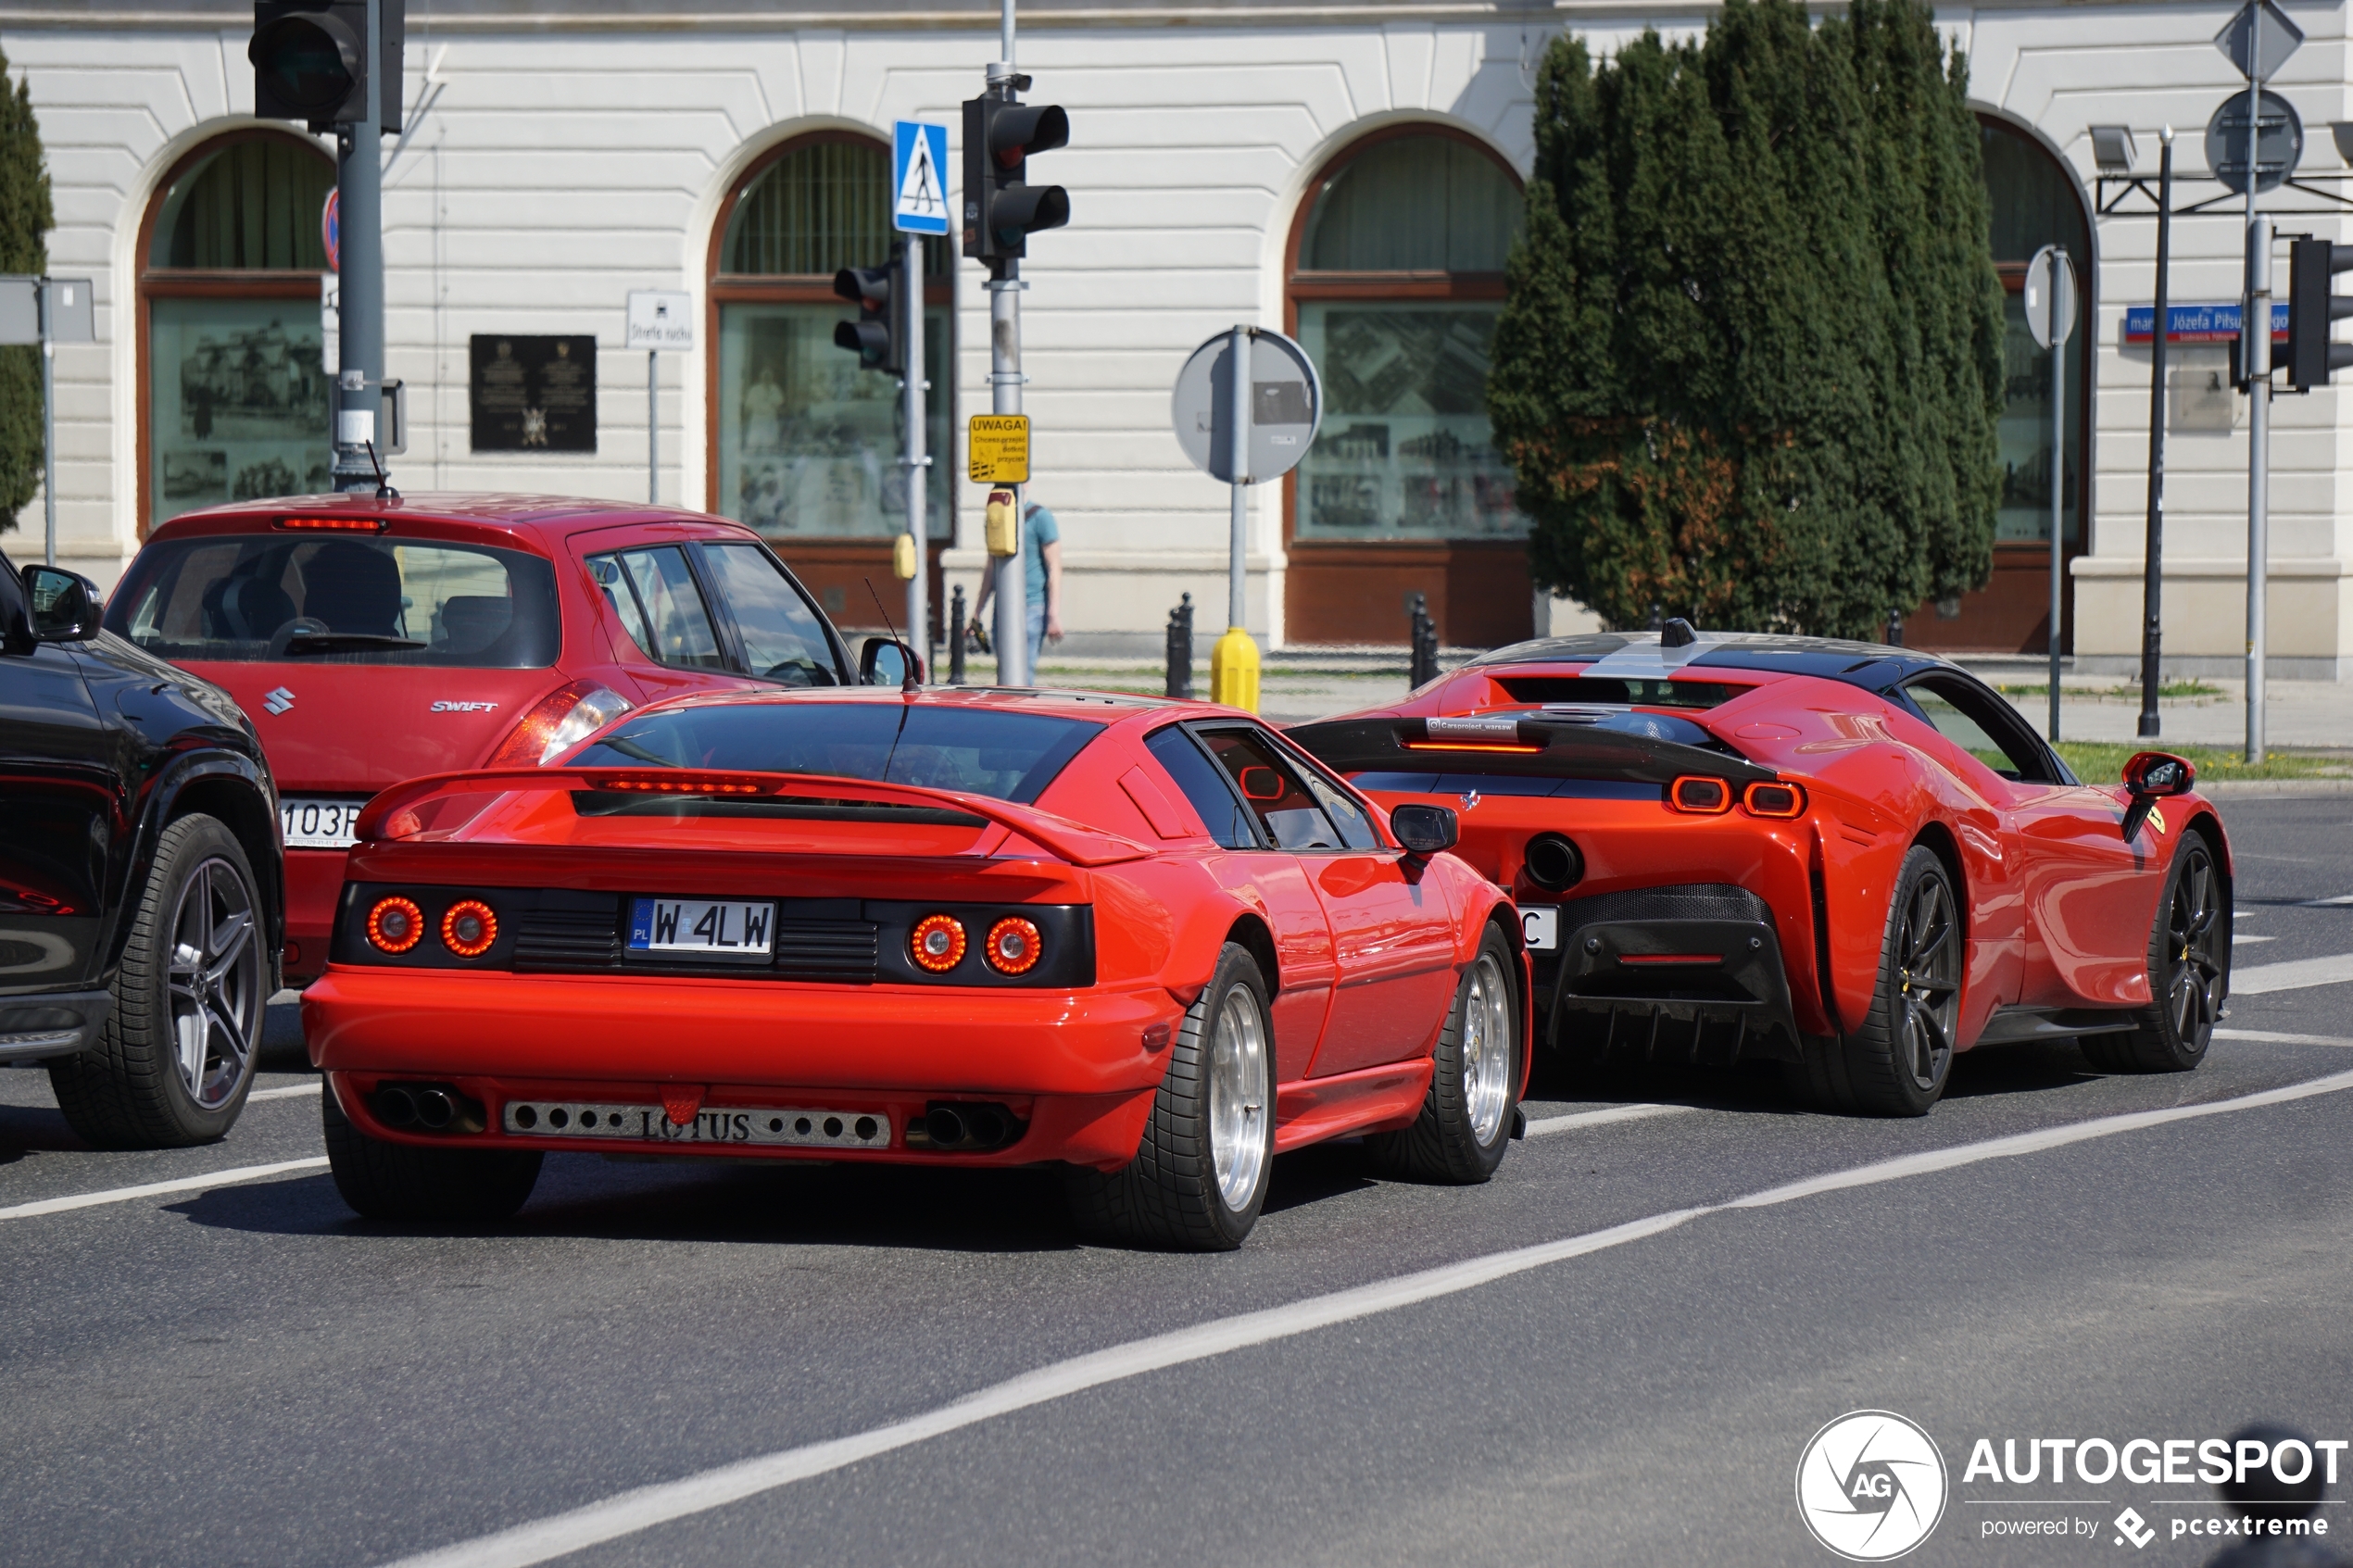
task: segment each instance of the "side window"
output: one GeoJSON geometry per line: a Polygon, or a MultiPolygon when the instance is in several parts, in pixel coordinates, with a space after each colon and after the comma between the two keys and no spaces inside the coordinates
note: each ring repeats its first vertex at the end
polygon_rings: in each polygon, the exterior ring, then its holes
{"type": "Polygon", "coordinates": [[[1170,725],[1147,736],[1144,745],[1200,815],[1213,839],[1227,849],[1248,849],[1260,847],[1250,816],[1218,771],[1181,726],[1170,725]]]}
{"type": "Polygon", "coordinates": [[[1301,766],[1298,771],[1339,834],[1345,848],[1367,850],[1382,847],[1377,832],[1363,808],[1311,768],[1301,766]]]}
{"type": "Polygon", "coordinates": [[[727,668],[701,596],[682,551],[675,545],[627,550],[588,558],[591,571],[619,611],[625,626],[643,652],[664,665],[717,670],[727,668]]]}
{"type": "Polygon", "coordinates": [[[1202,731],[1202,738],[1227,772],[1277,847],[1290,850],[1339,849],[1346,846],[1288,762],[1266,740],[1247,729],[1217,729],[1202,731]]]}
{"type": "Polygon", "coordinates": [[[1904,690],[1931,724],[1950,741],[2012,782],[2056,783],[2040,744],[2002,699],[1961,681],[1932,676],[1912,682],[1904,690]]]}
{"type": "Polygon", "coordinates": [[[756,546],[747,543],[705,545],[701,549],[732,614],[753,674],[795,686],[827,686],[841,684],[830,645],[812,608],[774,563],[756,546]]]}

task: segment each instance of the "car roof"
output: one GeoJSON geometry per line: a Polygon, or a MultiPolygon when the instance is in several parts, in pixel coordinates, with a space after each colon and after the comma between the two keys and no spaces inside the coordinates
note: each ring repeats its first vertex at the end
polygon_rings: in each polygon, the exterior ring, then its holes
{"type": "Polygon", "coordinates": [[[581,528],[648,523],[689,524],[757,537],[743,524],[707,513],[610,499],[510,493],[428,492],[381,499],[366,494],[295,496],[230,503],[182,514],[156,528],[149,540],[245,532],[292,516],[382,518],[391,524],[422,524],[425,533],[461,534],[470,528],[488,531],[547,549],[581,528]]]}
{"type": "Polygon", "coordinates": [[[1691,671],[1721,670],[1774,675],[1802,675],[1831,679],[1881,693],[1917,673],[1933,669],[1965,672],[1953,661],[1922,650],[1849,639],[1731,632],[1695,632],[1689,642],[1668,646],[1659,632],[1645,631],[1537,639],[1494,650],[1460,668],[1468,671],[1530,664],[1581,664],[1584,674],[1657,679],[1691,671]]]}
{"type": "Polygon", "coordinates": [[[974,686],[924,685],[910,693],[887,686],[793,688],[789,690],[733,690],[682,695],[638,709],[638,713],[692,708],[823,703],[897,704],[904,700],[925,707],[983,708],[997,710],[1039,714],[1111,724],[1153,713],[1175,718],[1255,718],[1211,704],[1173,700],[1135,694],[1072,690],[974,686]]]}

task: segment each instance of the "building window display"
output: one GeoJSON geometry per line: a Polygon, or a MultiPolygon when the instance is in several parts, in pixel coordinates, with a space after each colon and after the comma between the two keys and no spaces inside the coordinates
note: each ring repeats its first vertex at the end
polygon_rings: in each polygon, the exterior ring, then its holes
{"type": "MultiPolygon", "coordinates": [[[[849,133],[826,132],[789,144],[746,177],[720,227],[711,287],[718,350],[712,361],[713,509],[780,539],[883,539],[905,528],[905,477],[898,379],[862,368],[857,357],[835,345],[833,329],[856,312],[832,292],[837,269],[884,263],[897,236],[890,230],[889,151],[883,143],[849,133]]],[[[948,249],[926,241],[925,377],[932,383],[926,447],[934,454],[952,452],[948,249]]],[[[926,487],[929,533],[939,540],[950,533],[950,487],[936,481],[926,487]]]]}
{"type": "MultiPolygon", "coordinates": [[[[1995,534],[1997,545],[2048,545],[2051,498],[2051,352],[2036,345],[2025,322],[2023,293],[2025,265],[2044,245],[2064,245],[2082,290],[2090,280],[2092,253],[2087,221],[2076,192],[2050,155],[2027,134],[1998,120],[1981,119],[1982,162],[1992,207],[1991,247],[2006,289],[2005,407],[1997,426],[2003,476],[1995,534]]],[[[2091,366],[2090,311],[2079,309],[2078,326],[2067,347],[2062,543],[2072,550],[2082,546],[2082,418],[2091,366]]]]}
{"type": "Polygon", "coordinates": [[[238,133],[198,148],[168,178],[149,210],[140,289],[144,309],[140,347],[145,391],[143,492],[147,527],[197,508],[231,500],[318,492],[329,488],[329,385],[320,307],[320,277],[327,270],[321,220],[333,180],[333,163],[320,148],[291,134],[263,131],[238,133]]]}
{"type": "Polygon", "coordinates": [[[1301,542],[1511,540],[1526,537],[1527,521],[1515,509],[1510,470],[1491,447],[1484,397],[1491,340],[1503,296],[1503,269],[1524,205],[1516,182],[1487,151],[1457,136],[1424,132],[1370,140],[1327,175],[1310,207],[1301,234],[1292,282],[1299,337],[1325,378],[1326,412],[1318,441],[1299,470],[1293,538],[1301,542]]]}

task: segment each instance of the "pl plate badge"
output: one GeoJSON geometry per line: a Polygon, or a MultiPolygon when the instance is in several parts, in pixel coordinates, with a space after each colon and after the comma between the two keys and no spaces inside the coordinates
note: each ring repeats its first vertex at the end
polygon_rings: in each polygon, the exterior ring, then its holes
{"type": "Polygon", "coordinates": [[[1818,1431],[1804,1449],[1796,1474],[1796,1500],[1806,1527],[1826,1549],[1849,1561],[1873,1562],[1894,1560],[1910,1551],[1932,1532],[1946,1504],[1947,1474],[1940,1450],[1924,1430],[1903,1416],[1881,1411],[1857,1411],[1838,1418],[1818,1431]]]}

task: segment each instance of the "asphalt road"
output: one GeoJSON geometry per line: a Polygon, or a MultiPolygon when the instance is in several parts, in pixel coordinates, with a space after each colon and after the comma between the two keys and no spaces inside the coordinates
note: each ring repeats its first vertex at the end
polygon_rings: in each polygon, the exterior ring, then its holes
{"type": "MultiPolygon", "coordinates": [[[[223,1144],[166,1154],[95,1154],[75,1145],[37,1072],[0,1073],[0,1562],[370,1564],[497,1537],[467,1561],[579,1563],[1833,1563],[1801,1524],[1793,1478],[1809,1436],[1848,1411],[1899,1411],[1933,1436],[1949,1472],[1943,1520],[1907,1562],[2203,1562],[2221,1543],[2171,1534],[2173,1521],[2215,1516],[2208,1486],[1964,1479],[1977,1438],[2219,1438],[2258,1416],[2353,1439],[2353,957],[2340,980],[2239,996],[2206,1066],[2190,1076],[2100,1077],[2070,1047],[1988,1051],[1961,1059],[1948,1099],[1921,1122],[1852,1121],[1797,1109],[1763,1078],[1540,1079],[1530,1136],[1484,1188],[1439,1189],[1370,1180],[1344,1146],[1285,1158],[1269,1210],[1242,1252],[1211,1258],[1126,1253],[1076,1243],[1045,1176],[554,1160],[520,1217],[490,1233],[448,1234],[356,1221],[319,1164],[234,1181],[208,1174],[321,1158],[315,1078],[280,1071],[223,1144]],[[24,1206],[193,1178],[183,1189],[64,1210],[24,1206]],[[2095,1534],[2020,1538],[1992,1522],[2065,1517],[2095,1534]],[[1942,1155],[1740,1206],[1737,1199],[1894,1160],[1942,1155]],[[2129,1505],[2157,1531],[2141,1549],[2108,1523],[2129,1505]]],[[[2352,954],[2353,893],[2353,798],[2229,803],[2240,865],[2240,969],[2352,954]]],[[[272,1066],[299,1062],[294,1010],[278,1008],[272,1066]]],[[[2353,1536],[2353,1506],[2331,1502],[2332,1539],[2353,1536]]],[[[2331,1498],[2353,1497],[2353,1455],[2331,1498]]]]}

